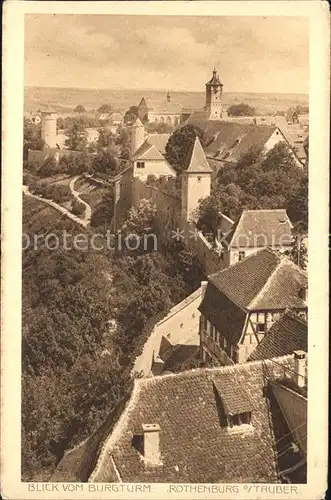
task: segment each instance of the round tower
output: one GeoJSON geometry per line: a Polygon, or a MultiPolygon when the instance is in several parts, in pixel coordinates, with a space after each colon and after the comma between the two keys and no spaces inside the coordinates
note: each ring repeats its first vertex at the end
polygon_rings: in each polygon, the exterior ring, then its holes
{"type": "Polygon", "coordinates": [[[57,112],[52,109],[44,109],[41,114],[42,119],[41,122],[41,137],[45,142],[45,146],[51,148],[56,148],[57,124],[57,112]]]}
{"type": "Polygon", "coordinates": [[[212,78],[206,84],[206,103],[205,108],[208,113],[210,119],[215,119],[213,120],[221,119],[222,117],[223,110],[221,102],[223,87],[223,85],[220,81],[219,77],[215,68],[214,69],[212,78]]]}
{"type": "Polygon", "coordinates": [[[139,118],[138,117],[132,126],[131,135],[131,156],[134,156],[133,155],[143,143],[145,139],[145,130],[143,125],[139,118]]]}

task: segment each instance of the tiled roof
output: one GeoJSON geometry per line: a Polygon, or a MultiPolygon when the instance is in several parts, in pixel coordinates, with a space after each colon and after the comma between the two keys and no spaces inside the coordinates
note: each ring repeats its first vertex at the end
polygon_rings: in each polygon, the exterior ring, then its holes
{"type": "Polygon", "coordinates": [[[156,147],[159,152],[163,154],[165,154],[166,150],[165,151],[166,145],[170,137],[170,134],[158,134],[154,133],[156,134],[150,134],[148,137],[148,142],[156,147]]]}
{"type": "Polygon", "coordinates": [[[188,172],[193,173],[212,173],[213,171],[209,165],[202,147],[198,136],[196,136],[195,140],[191,147],[191,148],[186,157],[183,164],[183,168],[188,172]]]}
{"type": "Polygon", "coordinates": [[[186,123],[197,126],[203,130],[205,134],[206,142],[205,153],[208,158],[233,162],[238,161],[241,156],[249,151],[253,147],[258,149],[263,148],[268,140],[278,127],[274,126],[247,124],[243,124],[231,121],[221,120],[207,120],[205,112],[193,113],[188,119],[186,123]]]}
{"type": "Polygon", "coordinates": [[[284,243],[289,244],[292,233],[292,225],[288,217],[285,209],[272,209],[262,210],[244,210],[239,219],[232,229],[226,239],[229,248],[239,248],[242,246],[246,248],[254,247],[254,248],[270,246],[271,247],[284,245],[284,243]]]}
{"type": "Polygon", "coordinates": [[[89,479],[90,482],[113,482],[115,475],[123,482],[199,482],[204,483],[247,482],[280,483],[280,471],[281,451],[287,454],[287,465],[293,466],[301,460],[300,453],[292,454],[286,450],[294,440],[280,414],[273,418],[274,407],[269,405],[264,388],[267,384],[266,369],[270,378],[275,379],[284,377],[284,368],[293,369],[293,356],[277,359],[277,364],[269,361],[248,363],[231,367],[208,368],[136,380],[131,400],[104,445],[103,452],[98,461],[98,465],[89,479]],[[142,435],[142,425],[151,423],[160,425],[160,464],[152,467],[145,463],[142,450],[134,444],[142,435]],[[223,400],[229,402],[234,411],[249,406],[252,410],[251,425],[231,432],[224,422],[223,400]]]}
{"type": "Polygon", "coordinates": [[[214,284],[210,281],[207,286],[205,295],[198,310],[230,341],[232,345],[236,345],[240,340],[245,323],[247,313],[224,294],[220,292],[214,284]]]}
{"type": "Polygon", "coordinates": [[[153,100],[149,98],[145,98],[145,102],[148,108],[148,111],[152,113],[159,114],[181,114],[182,110],[182,106],[178,103],[174,102],[170,100],[170,103],[167,99],[158,102],[153,100]]]}
{"type": "Polygon", "coordinates": [[[145,141],[138,149],[134,154],[132,158],[134,161],[142,159],[147,160],[166,160],[163,156],[154,145],[150,144],[150,143],[147,138],[145,141]]]}
{"type": "Polygon", "coordinates": [[[307,343],[307,322],[291,311],[286,311],[277,322],[275,322],[259,344],[249,357],[249,361],[264,359],[268,359],[293,353],[296,350],[302,350],[307,352],[308,348],[307,343]]]}
{"type": "Polygon", "coordinates": [[[240,307],[246,310],[279,310],[288,308],[295,309],[302,309],[307,308],[304,300],[299,297],[300,290],[307,285],[307,274],[286,257],[282,256],[268,248],[265,248],[249,256],[245,259],[227,268],[212,275],[207,279],[223,294],[240,307]]]}

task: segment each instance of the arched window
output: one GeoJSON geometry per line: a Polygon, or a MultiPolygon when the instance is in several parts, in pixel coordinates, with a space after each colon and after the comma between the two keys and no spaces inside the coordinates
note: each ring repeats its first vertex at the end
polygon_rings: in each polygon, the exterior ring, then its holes
{"type": "Polygon", "coordinates": [[[168,116],[166,120],[166,123],[169,125],[171,125],[171,117],[168,116]]]}

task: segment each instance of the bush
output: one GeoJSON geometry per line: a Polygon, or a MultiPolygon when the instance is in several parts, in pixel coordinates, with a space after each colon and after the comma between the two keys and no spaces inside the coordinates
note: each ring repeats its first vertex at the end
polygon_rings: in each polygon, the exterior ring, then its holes
{"type": "Polygon", "coordinates": [[[71,210],[72,213],[77,216],[81,216],[81,215],[85,214],[85,205],[76,199],[72,201],[71,210]]]}
{"type": "Polygon", "coordinates": [[[255,109],[247,104],[243,103],[241,103],[237,105],[233,105],[228,108],[228,115],[231,116],[253,116],[257,113],[255,113],[255,109]]]}
{"type": "Polygon", "coordinates": [[[63,185],[58,185],[54,184],[50,185],[46,183],[41,182],[34,186],[33,193],[44,198],[49,199],[57,203],[63,203],[69,201],[72,197],[69,186],[63,185]]]}

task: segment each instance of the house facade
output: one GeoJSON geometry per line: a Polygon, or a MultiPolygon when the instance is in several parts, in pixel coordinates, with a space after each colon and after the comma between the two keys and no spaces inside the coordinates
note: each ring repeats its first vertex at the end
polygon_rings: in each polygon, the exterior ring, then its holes
{"type": "Polygon", "coordinates": [[[147,181],[148,176],[152,175],[156,177],[167,176],[176,177],[176,172],[167,161],[164,156],[157,147],[160,142],[160,148],[164,148],[164,141],[157,141],[154,137],[150,139],[146,135],[144,126],[138,117],[136,121],[133,125],[131,132],[131,159],[133,167],[133,176],[147,181]]]}
{"type": "Polygon", "coordinates": [[[139,119],[143,122],[162,123],[175,127],[179,125],[181,121],[182,107],[179,103],[173,102],[170,93],[168,92],[165,100],[160,102],[154,102],[150,99],[146,98],[142,98],[138,105],[138,115],[139,119]]]}
{"type": "Polygon", "coordinates": [[[199,309],[201,313],[200,328],[200,338],[201,356],[204,361],[211,360],[222,365],[229,365],[246,362],[251,354],[267,333],[275,321],[279,319],[287,308],[303,315],[307,315],[307,274],[286,257],[266,247],[238,263],[209,277],[205,287],[205,292],[199,309]]]}

